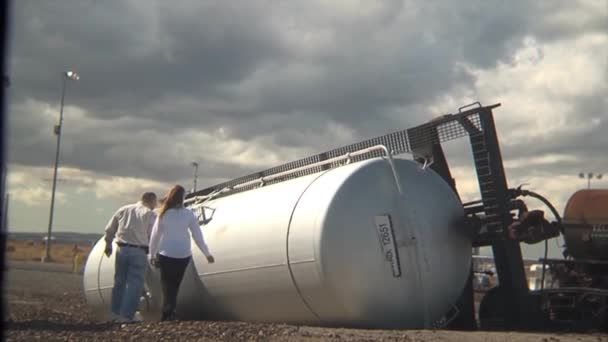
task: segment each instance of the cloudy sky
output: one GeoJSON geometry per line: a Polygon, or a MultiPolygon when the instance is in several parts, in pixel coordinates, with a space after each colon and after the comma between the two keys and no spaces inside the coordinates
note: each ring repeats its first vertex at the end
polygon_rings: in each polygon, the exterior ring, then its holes
{"type": "MultiPolygon", "coordinates": [[[[10,65],[10,161],[9,190],[11,194],[10,231],[46,231],[56,139],[51,130],[58,117],[62,70],[76,70],[82,79],[67,86],[55,230],[99,232],[117,206],[133,200],[143,189],[163,193],[171,183],[191,184],[192,160],[201,163],[199,185],[205,186],[328,149],[415,125],[478,100],[484,104],[503,103],[495,114],[510,186],[528,182],[529,188],[547,195],[561,210],[570,193],[587,185],[577,177],[580,171],[607,172],[608,121],[607,109],[608,1],[559,0],[547,1],[357,1],[337,0],[168,1],[14,0],[10,65]]],[[[466,142],[446,146],[462,198],[472,199],[478,196],[466,142]]],[[[608,182],[595,180],[592,185],[604,188],[608,182]]]]}

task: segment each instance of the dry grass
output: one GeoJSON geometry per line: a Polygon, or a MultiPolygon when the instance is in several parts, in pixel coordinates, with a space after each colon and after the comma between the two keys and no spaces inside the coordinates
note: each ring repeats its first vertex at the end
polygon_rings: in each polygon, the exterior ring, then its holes
{"type": "MultiPolygon", "coordinates": [[[[8,240],[6,248],[8,260],[19,261],[40,261],[45,252],[45,243],[41,241],[26,241],[8,240]]],[[[72,264],[75,253],[74,248],[74,244],[60,243],[53,243],[51,247],[51,257],[54,262],[68,264],[72,264]]],[[[86,244],[77,244],[78,251],[77,253],[80,257],[80,261],[81,263],[85,261],[91,249],[91,246],[86,244]]]]}

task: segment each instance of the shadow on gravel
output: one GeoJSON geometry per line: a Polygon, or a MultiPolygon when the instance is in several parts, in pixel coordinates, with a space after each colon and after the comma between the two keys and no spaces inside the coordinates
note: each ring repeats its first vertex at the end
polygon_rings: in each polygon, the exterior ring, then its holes
{"type": "Polygon", "coordinates": [[[80,332],[85,331],[93,332],[110,330],[118,325],[111,323],[61,323],[44,320],[30,320],[28,321],[10,322],[5,322],[5,330],[30,330],[53,331],[76,331],[80,332]]]}

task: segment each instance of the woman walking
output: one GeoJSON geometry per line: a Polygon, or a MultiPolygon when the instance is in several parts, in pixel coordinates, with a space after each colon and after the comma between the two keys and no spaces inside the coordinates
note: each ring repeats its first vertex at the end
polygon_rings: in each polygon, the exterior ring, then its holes
{"type": "Polygon", "coordinates": [[[175,311],[178,291],[186,268],[191,258],[191,247],[189,230],[197,246],[206,257],[209,263],[214,263],[214,258],[210,253],[204,239],[197,219],[194,213],[183,206],[185,191],[182,186],[176,185],[168,193],[154,224],[150,240],[150,250],[149,259],[151,264],[160,269],[163,298],[161,321],[172,319],[175,311]]]}

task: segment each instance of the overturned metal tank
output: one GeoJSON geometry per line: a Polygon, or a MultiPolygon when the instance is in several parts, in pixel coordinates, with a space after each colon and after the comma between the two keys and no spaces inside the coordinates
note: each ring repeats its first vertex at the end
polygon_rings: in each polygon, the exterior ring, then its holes
{"type": "MultiPolygon", "coordinates": [[[[183,318],[267,322],[376,328],[428,328],[454,306],[468,279],[471,255],[471,240],[462,224],[463,208],[458,198],[448,185],[433,171],[410,160],[375,158],[275,184],[194,204],[191,208],[201,214],[202,228],[209,246],[217,261],[209,265],[200,251],[193,245],[193,260],[186,273],[179,295],[178,312],[183,318]]],[[[109,312],[114,260],[103,255],[103,241],[99,241],[91,253],[85,269],[84,288],[87,301],[102,315],[109,312]]],[[[149,269],[146,282],[148,294],[142,298],[142,310],[147,318],[154,319],[158,314],[160,295],[157,270],[149,269]]]]}

